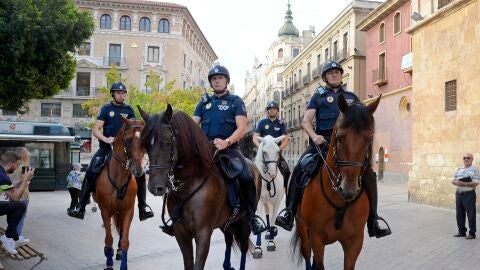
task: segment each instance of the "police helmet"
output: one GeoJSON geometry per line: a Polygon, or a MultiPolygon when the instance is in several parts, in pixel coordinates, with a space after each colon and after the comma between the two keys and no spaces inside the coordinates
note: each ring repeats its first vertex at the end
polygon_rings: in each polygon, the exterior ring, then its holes
{"type": "Polygon", "coordinates": [[[344,72],[344,71],[341,65],[337,62],[333,61],[329,61],[329,62],[324,63],[322,67],[321,73],[322,77],[330,70],[336,69],[340,71],[342,75],[344,72]]]}
{"type": "Polygon", "coordinates": [[[114,82],[111,87],[110,89],[110,93],[113,98],[113,92],[116,91],[123,91],[127,92],[127,87],[121,82],[114,82]]]}
{"type": "Polygon", "coordinates": [[[271,108],[277,108],[275,109],[279,110],[279,105],[276,101],[272,100],[273,101],[268,102],[266,108],[267,110],[271,108]]]}
{"type": "Polygon", "coordinates": [[[210,83],[211,78],[216,75],[222,75],[226,77],[227,79],[227,85],[230,81],[230,77],[229,72],[227,68],[221,65],[216,65],[211,69],[210,70],[208,74],[208,80],[210,83]]]}

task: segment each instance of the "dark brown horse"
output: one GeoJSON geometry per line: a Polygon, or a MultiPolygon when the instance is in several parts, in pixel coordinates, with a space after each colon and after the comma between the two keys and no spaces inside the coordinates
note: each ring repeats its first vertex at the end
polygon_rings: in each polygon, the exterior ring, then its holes
{"type": "MultiPolygon", "coordinates": [[[[228,185],[217,169],[213,159],[214,154],[207,138],[196,123],[186,113],[179,111],[173,113],[172,108],[169,104],[167,110],[157,115],[150,116],[139,108],[142,116],[146,123],[142,138],[143,143],[149,157],[149,177],[148,189],[155,196],[165,196],[169,215],[173,223],[170,233],[174,235],[183,255],[184,266],[186,270],[198,270],[203,269],[208,255],[211,235],[214,229],[221,228],[225,236],[226,245],[225,258],[222,268],[231,270],[230,258],[233,241],[240,247],[241,259],[240,269],[245,270],[246,254],[252,245],[249,237],[251,230],[243,209],[236,215],[232,215],[232,209],[228,202],[228,185]],[[193,251],[192,239],[196,242],[195,257],[193,251]]],[[[257,190],[257,202],[260,195],[261,178],[258,171],[253,163],[247,160],[248,165],[255,178],[257,190]]]]}
{"type": "Polygon", "coordinates": [[[341,113],[334,128],[325,162],[319,172],[305,188],[303,199],[296,217],[296,226],[297,230],[293,240],[293,245],[297,246],[299,238],[301,243],[300,248],[306,264],[306,269],[324,269],[324,250],[326,245],[339,241],[344,249],[344,269],[354,269],[356,261],[361,251],[364,238],[364,229],[369,213],[369,203],[366,194],[362,188],[362,177],[365,170],[371,161],[371,150],[374,134],[374,121],[373,114],[379,103],[380,97],[368,106],[358,103],[348,105],[342,94],[337,102],[341,113]],[[312,268],[310,261],[312,250],[314,259],[312,268]]]}
{"type": "Polygon", "coordinates": [[[119,240],[117,254],[117,259],[121,259],[121,270],[127,270],[127,254],[129,246],[129,232],[134,212],[134,207],[137,190],[137,185],[134,176],[139,178],[143,173],[142,160],[145,152],[140,140],[141,132],[145,123],[141,120],[130,120],[122,117],[124,124],[115,139],[113,146],[112,156],[97,178],[96,190],[94,197],[100,208],[106,235],[104,253],[107,258],[106,263],[106,269],[113,270],[113,239],[111,229],[111,221],[113,216],[114,224],[119,234],[119,240]]]}

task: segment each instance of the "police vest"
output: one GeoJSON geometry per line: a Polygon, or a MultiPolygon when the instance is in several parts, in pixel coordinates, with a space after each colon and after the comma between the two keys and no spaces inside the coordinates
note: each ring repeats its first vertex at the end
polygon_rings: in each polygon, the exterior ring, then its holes
{"type": "MultiPolygon", "coordinates": [[[[103,130],[103,135],[106,137],[115,137],[123,126],[123,122],[121,119],[121,115],[129,119],[134,118],[134,112],[131,106],[125,104],[117,106],[110,103],[103,106],[101,110],[97,119],[104,121],[103,130]]],[[[107,144],[100,140],[100,146],[103,147],[107,146],[107,144]]]]}
{"type": "Polygon", "coordinates": [[[207,136],[211,140],[216,138],[225,139],[231,136],[237,128],[235,118],[235,100],[240,97],[230,94],[226,94],[226,95],[219,97],[214,96],[211,98],[209,103],[202,103],[201,122],[201,129],[207,136]]]}
{"type": "Polygon", "coordinates": [[[340,113],[338,106],[338,96],[342,93],[348,103],[359,102],[358,97],[352,92],[341,89],[336,92],[328,88],[320,87],[316,91],[312,99],[316,99],[316,124],[315,129],[316,133],[325,136],[330,136],[337,119],[340,113]]]}
{"type": "Polygon", "coordinates": [[[266,136],[269,135],[275,138],[276,138],[286,133],[285,125],[284,121],[277,118],[272,122],[270,119],[266,118],[267,119],[262,119],[258,124],[257,134],[258,132],[262,138],[266,136]]]}

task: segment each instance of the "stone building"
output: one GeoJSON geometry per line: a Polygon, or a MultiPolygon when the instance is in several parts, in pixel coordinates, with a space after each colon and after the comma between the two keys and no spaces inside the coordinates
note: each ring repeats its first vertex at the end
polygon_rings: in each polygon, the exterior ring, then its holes
{"type": "Polygon", "coordinates": [[[338,62],[344,67],[343,82],[345,88],[355,92],[361,99],[365,99],[365,33],[356,29],[356,25],[379,4],[379,2],[354,0],[331,22],[287,65],[282,73],[283,81],[282,101],[283,117],[287,124],[289,137],[289,144],[284,155],[290,166],[295,165],[299,157],[308,146],[308,136],[301,127],[301,122],[309,100],[313,93],[323,82],[320,75],[322,64],[332,59],[338,62]]]}
{"type": "Polygon", "coordinates": [[[462,156],[466,151],[474,154],[474,165],[478,165],[480,158],[480,76],[480,64],[478,58],[480,51],[480,0],[438,1],[430,8],[412,2],[413,11],[417,11],[422,18],[406,31],[412,35],[413,70],[414,70],[412,98],[416,105],[413,111],[412,142],[412,159],[413,163],[409,178],[408,192],[410,201],[444,207],[455,208],[455,192],[451,180],[456,169],[463,166],[462,156]]]}
{"type": "Polygon", "coordinates": [[[382,99],[374,115],[376,123],[375,137],[373,146],[374,160],[374,169],[377,173],[379,179],[386,178],[390,180],[406,182],[411,168],[412,156],[411,150],[412,124],[412,69],[410,37],[406,30],[410,25],[410,0],[387,0],[359,22],[357,28],[366,33],[366,45],[365,49],[366,59],[366,102],[373,100],[381,93],[382,99]]]}
{"type": "Polygon", "coordinates": [[[183,88],[188,89],[194,86],[207,87],[206,77],[209,69],[217,58],[216,54],[189,11],[187,7],[178,4],[143,0],[76,0],[76,5],[81,9],[90,12],[95,21],[95,30],[91,38],[78,48],[76,74],[69,87],[50,99],[46,100],[36,100],[31,102],[23,115],[19,115],[15,112],[2,112],[1,120],[23,120],[37,122],[43,122],[62,123],[72,129],[75,135],[80,136],[86,143],[92,138],[90,130],[85,127],[92,120],[81,107],[82,103],[95,97],[100,87],[108,85],[105,76],[113,64],[129,84],[144,92],[151,91],[145,86],[150,70],[154,71],[164,79],[160,88],[167,82],[175,80],[174,88],[183,88]]]}

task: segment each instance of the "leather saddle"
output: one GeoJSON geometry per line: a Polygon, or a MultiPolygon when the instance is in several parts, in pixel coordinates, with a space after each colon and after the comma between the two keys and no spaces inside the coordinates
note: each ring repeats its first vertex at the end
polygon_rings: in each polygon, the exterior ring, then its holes
{"type": "Polygon", "coordinates": [[[232,157],[226,154],[220,154],[216,157],[216,161],[215,161],[217,165],[220,169],[226,180],[230,180],[234,179],[240,175],[242,173],[243,169],[243,165],[241,160],[237,157],[232,157]]]}

